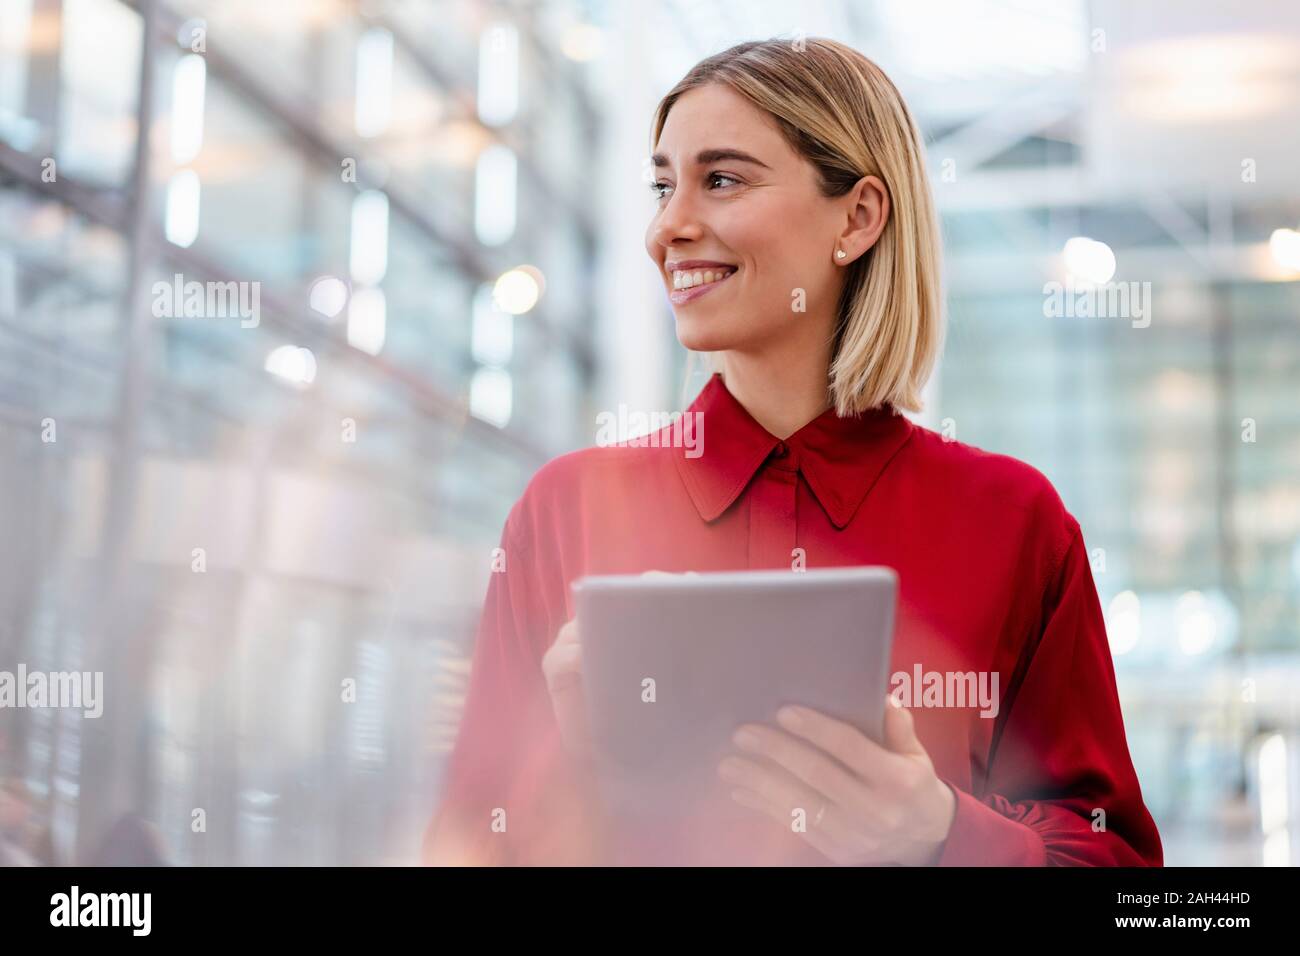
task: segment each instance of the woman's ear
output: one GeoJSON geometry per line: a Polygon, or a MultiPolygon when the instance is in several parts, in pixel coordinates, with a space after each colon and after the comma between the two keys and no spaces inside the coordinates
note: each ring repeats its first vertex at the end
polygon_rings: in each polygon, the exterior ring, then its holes
{"type": "Polygon", "coordinates": [[[846,227],[838,238],[834,260],[837,265],[847,265],[855,261],[875,245],[887,224],[891,209],[889,193],[883,181],[878,176],[870,175],[861,178],[843,199],[846,205],[846,227]],[[846,255],[840,256],[841,250],[846,255]]]}

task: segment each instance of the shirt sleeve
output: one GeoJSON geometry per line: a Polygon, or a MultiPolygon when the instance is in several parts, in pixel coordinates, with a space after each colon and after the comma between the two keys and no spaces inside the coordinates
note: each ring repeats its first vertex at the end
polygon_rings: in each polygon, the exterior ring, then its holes
{"type": "Polygon", "coordinates": [[[503,530],[498,563],[491,574],[475,640],[466,699],[456,742],[447,763],[442,796],[425,834],[421,859],[429,865],[514,865],[579,863],[588,859],[594,834],[588,802],[589,781],[569,763],[562,745],[541,666],[542,657],[563,622],[553,608],[564,608],[550,581],[556,568],[544,566],[525,535],[516,530],[519,508],[514,509],[503,530]]]}
{"type": "Polygon", "coordinates": [[[955,818],[938,862],[940,866],[1076,865],[1160,866],[1164,862],[1159,834],[1143,800],[1128,750],[1105,624],[1078,523],[1069,518],[1070,539],[1056,572],[1048,577],[1040,627],[1017,688],[1004,702],[1004,725],[995,732],[980,796],[963,791],[945,779],[957,798],[955,818]]]}

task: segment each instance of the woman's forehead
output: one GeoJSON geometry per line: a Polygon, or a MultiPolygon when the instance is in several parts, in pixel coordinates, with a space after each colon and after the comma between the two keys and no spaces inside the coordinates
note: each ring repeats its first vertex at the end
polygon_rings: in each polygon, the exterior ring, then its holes
{"type": "Polygon", "coordinates": [[[664,155],[672,165],[714,161],[719,157],[706,155],[700,160],[698,154],[729,150],[744,153],[771,167],[778,151],[787,147],[772,119],[739,94],[719,84],[710,84],[689,91],[674,103],[668,114],[656,146],[656,155],[664,155]]]}

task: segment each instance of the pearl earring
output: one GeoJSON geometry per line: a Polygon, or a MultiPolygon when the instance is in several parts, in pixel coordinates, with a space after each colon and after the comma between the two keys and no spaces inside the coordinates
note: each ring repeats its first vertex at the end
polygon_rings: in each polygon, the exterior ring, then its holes
{"type": "Polygon", "coordinates": [[[843,250],[837,250],[836,255],[837,259],[844,259],[848,254],[843,250]]]}

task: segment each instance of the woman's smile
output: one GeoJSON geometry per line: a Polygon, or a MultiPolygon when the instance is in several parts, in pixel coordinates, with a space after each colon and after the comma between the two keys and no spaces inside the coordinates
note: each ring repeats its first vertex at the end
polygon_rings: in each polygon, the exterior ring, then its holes
{"type": "Polygon", "coordinates": [[[725,263],[702,260],[683,260],[667,263],[666,268],[671,277],[672,289],[670,293],[670,301],[675,305],[685,304],[695,300],[713,290],[737,271],[738,267],[725,263]]]}

